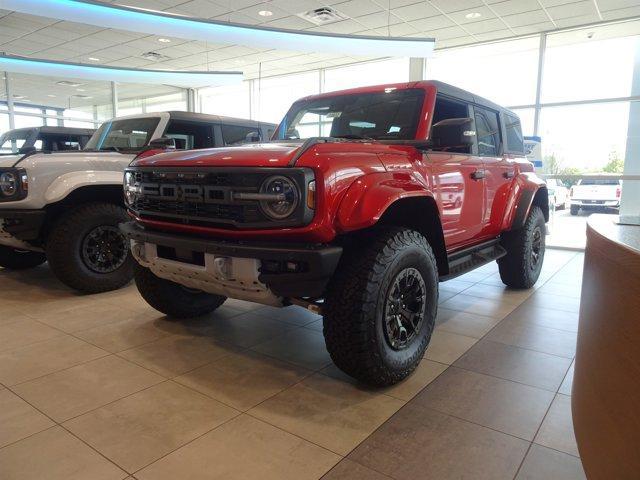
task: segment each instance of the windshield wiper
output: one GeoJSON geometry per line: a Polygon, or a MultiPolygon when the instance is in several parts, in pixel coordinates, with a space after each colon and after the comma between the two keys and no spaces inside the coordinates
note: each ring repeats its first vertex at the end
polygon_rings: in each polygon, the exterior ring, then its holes
{"type": "Polygon", "coordinates": [[[333,138],[351,139],[372,140],[376,140],[372,137],[367,136],[352,134],[345,134],[343,135],[332,135],[333,138]]]}

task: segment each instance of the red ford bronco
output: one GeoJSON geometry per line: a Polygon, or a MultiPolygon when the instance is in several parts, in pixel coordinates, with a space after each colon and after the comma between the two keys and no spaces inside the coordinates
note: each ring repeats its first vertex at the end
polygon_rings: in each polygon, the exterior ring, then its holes
{"type": "Polygon", "coordinates": [[[159,312],[178,318],[199,316],[213,311],[229,297],[275,306],[302,305],[323,315],[326,346],[335,364],[348,374],[371,385],[391,385],[408,376],[420,363],[433,331],[438,301],[438,284],[496,259],[503,282],[511,288],[529,288],[538,280],[545,252],[545,223],[548,219],[548,196],[544,182],[534,174],[532,166],[525,158],[519,118],[513,113],[471,93],[433,80],[355,89],[306,97],[294,103],[269,142],[197,151],[164,153],[136,161],[125,171],[125,199],[133,221],[120,226],[129,239],[138,264],[135,280],[144,299],[159,312]]]}

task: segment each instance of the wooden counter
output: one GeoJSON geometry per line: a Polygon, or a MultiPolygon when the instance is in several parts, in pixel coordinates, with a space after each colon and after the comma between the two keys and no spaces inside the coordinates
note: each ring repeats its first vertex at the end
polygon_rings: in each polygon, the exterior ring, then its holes
{"type": "Polygon", "coordinates": [[[624,226],[615,224],[616,217],[609,215],[592,215],[588,221],[578,337],[572,398],[573,420],[578,446],[587,478],[609,480],[640,479],[640,226],[624,226]]]}

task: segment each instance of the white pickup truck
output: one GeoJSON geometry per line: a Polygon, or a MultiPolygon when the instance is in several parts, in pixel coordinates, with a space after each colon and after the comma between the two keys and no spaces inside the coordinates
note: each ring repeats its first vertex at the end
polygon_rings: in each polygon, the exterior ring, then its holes
{"type": "Polygon", "coordinates": [[[95,293],[120,288],[132,279],[134,261],[130,254],[127,239],[118,231],[118,224],[128,219],[123,203],[123,171],[135,157],[155,154],[167,148],[192,149],[215,147],[268,139],[276,125],[261,122],[186,112],[159,112],[117,118],[104,123],[93,135],[83,150],[60,152],[37,152],[32,149],[29,153],[0,156],[0,266],[9,269],[22,269],[34,267],[47,261],[56,276],[65,284],[80,291],[95,293]]]}
{"type": "Polygon", "coordinates": [[[593,179],[583,178],[575,185],[570,190],[570,211],[571,215],[578,215],[581,208],[585,210],[593,210],[607,208],[619,209],[622,185],[621,180],[617,179],[597,178],[593,179]]]}

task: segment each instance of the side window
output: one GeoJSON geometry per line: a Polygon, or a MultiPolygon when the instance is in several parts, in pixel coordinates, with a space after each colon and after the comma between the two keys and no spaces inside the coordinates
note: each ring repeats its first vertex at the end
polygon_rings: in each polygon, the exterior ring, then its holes
{"type": "Polygon", "coordinates": [[[476,134],[478,145],[478,154],[486,156],[498,156],[500,148],[500,138],[498,112],[479,107],[474,107],[475,113],[476,134]]]}
{"type": "Polygon", "coordinates": [[[520,120],[518,117],[508,114],[504,114],[507,146],[507,150],[511,152],[524,153],[524,142],[520,120]]]}
{"type": "Polygon", "coordinates": [[[234,125],[221,125],[223,140],[225,145],[229,145],[238,144],[246,141],[248,135],[252,133],[258,133],[262,137],[259,127],[250,127],[234,125]]]}
{"type": "Polygon", "coordinates": [[[176,149],[196,149],[207,148],[215,146],[214,142],[212,125],[207,123],[191,122],[180,121],[174,120],[170,120],[165,131],[164,136],[169,138],[173,138],[176,145],[176,149]]]}
{"type": "MultiPolygon", "coordinates": [[[[455,118],[465,118],[469,117],[469,105],[465,102],[453,100],[437,94],[432,121],[432,125],[433,125],[443,120],[455,118]]],[[[462,146],[457,148],[446,148],[447,152],[458,153],[470,153],[470,147],[466,146],[462,146]]],[[[439,148],[433,148],[434,151],[439,151],[439,148]]]]}

